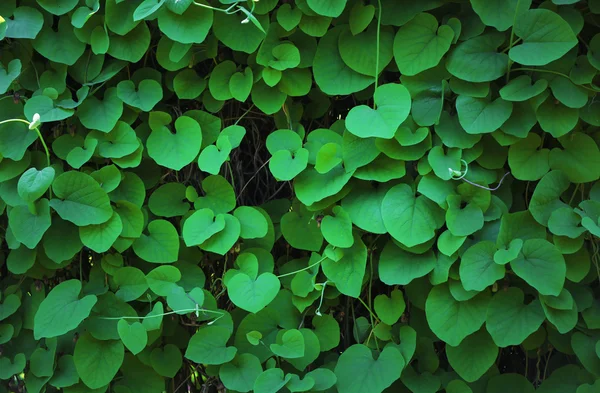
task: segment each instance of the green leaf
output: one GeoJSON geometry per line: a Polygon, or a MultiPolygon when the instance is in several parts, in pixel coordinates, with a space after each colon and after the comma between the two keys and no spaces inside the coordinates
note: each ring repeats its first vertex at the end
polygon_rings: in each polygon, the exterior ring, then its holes
{"type": "Polygon", "coordinates": [[[449,49],[454,37],[454,32],[450,26],[444,25],[438,27],[438,23],[435,17],[428,13],[420,13],[410,21],[399,29],[394,40],[394,56],[400,72],[405,75],[415,75],[425,70],[437,66],[444,55],[449,49]]]}
{"type": "Polygon", "coordinates": [[[13,19],[6,19],[6,30],[5,35],[7,38],[26,39],[35,39],[42,28],[44,23],[44,19],[42,13],[34,8],[25,6],[21,6],[14,10],[13,19]]]}
{"type": "Polygon", "coordinates": [[[528,337],[536,331],[545,319],[539,300],[537,299],[528,304],[523,304],[524,298],[523,292],[518,288],[511,287],[504,291],[500,291],[495,294],[489,305],[486,320],[486,327],[495,343],[500,347],[505,347],[522,343],[528,337]]]}
{"type": "Polygon", "coordinates": [[[223,216],[225,223],[225,228],[211,237],[200,245],[201,249],[222,255],[225,255],[234,245],[239,239],[241,231],[241,224],[237,218],[229,214],[224,214],[223,216]]]}
{"type": "Polygon", "coordinates": [[[190,205],[185,200],[185,193],[186,189],[183,184],[173,182],[161,185],[160,187],[153,192],[148,201],[148,207],[153,214],[157,216],[170,217],[184,216],[190,210],[190,205]]]}
{"type": "Polygon", "coordinates": [[[237,218],[240,223],[241,228],[240,237],[244,239],[252,239],[261,238],[267,235],[268,231],[268,224],[267,220],[259,210],[248,206],[239,206],[234,212],[234,217],[237,218]]]}
{"type": "Polygon", "coordinates": [[[165,2],[165,0],[144,0],[135,10],[133,14],[133,20],[138,21],[150,16],[160,9],[165,2]]]}
{"type": "Polygon", "coordinates": [[[568,207],[563,207],[552,212],[548,221],[548,228],[553,234],[561,236],[566,236],[572,239],[578,238],[582,234],[584,233],[586,229],[580,226],[581,221],[581,217],[576,214],[574,210],[568,207]]]}
{"type": "Polygon", "coordinates": [[[500,128],[509,118],[512,112],[513,107],[512,103],[499,98],[493,101],[486,99],[482,99],[460,95],[456,101],[456,107],[460,124],[464,128],[467,133],[474,134],[490,133],[500,128]]]}
{"type": "Polygon", "coordinates": [[[542,129],[552,135],[553,137],[558,138],[568,133],[573,130],[577,123],[579,118],[579,111],[576,109],[570,108],[549,96],[536,110],[536,117],[542,129]]]}
{"type": "Polygon", "coordinates": [[[101,253],[108,251],[113,244],[121,234],[123,229],[123,224],[120,216],[114,211],[111,217],[108,221],[101,224],[84,226],[79,228],[80,239],[85,246],[96,252],[101,253]]]}
{"type": "Polygon", "coordinates": [[[450,54],[446,62],[446,69],[453,75],[465,81],[472,82],[486,82],[495,80],[505,74],[507,69],[508,57],[506,54],[497,52],[498,47],[504,42],[505,38],[503,34],[493,32],[469,39],[459,44],[450,54]]]}
{"type": "Polygon", "coordinates": [[[440,339],[453,346],[457,346],[469,335],[479,330],[485,321],[490,296],[488,292],[482,292],[468,300],[460,302],[455,299],[451,294],[448,285],[436,285],[431,291],[427,297],[425,310],[428,323],[431,329],[440,339]]]}
{"type": "Polygon", "coordinates": [[[83,320],[88,317],[92,308],[96,304],[97,298],[93,295],[87,295],[80,299],[79,297],[82,287],[81,283],[77,280],[67,280],[53,288],[47,296],[41,303],[35,315],[34,324],[34,335],[36,339],[56,337],[64,334],[78,327],[83,320]]]}
{"type": "Polygon", "coordinates": [[[57,176],[53,183],[52,188],[57,198],[50,201],[50,206],[65,220],[73,222],[76,226],[84,226],[94,224],[101,224],[109,220],[113,214],[108,195],[92,177],[81,172],[70,171],[57,176]]]}
{"type": "Polygon", "coordinates": [[[435,230],[441,226],[443,222],[442,210],[433,202],[423,196],[416,197],[411,187],[405,184],[400,184],[391,188],[386,194],[382,202],[381,209],[384,225],[393,238],[407,247],[412,247],[432,239],[435,235],[435,230]]]}
{"type": "Polygon", "coordinates": [[[404,312],[406,306],[403,293],[400,290],[396,289],[391,292],[391,296],[389,297],[383,294],[376,296],[374,302],[374,309],[380,319],[386,324],[391,326],[395,324],[404,312]]]}
{"type": "Polygon", "coordinates": [[[286,358],[286,359],[299,358],[303,357],[305,353],[305,344],[304,337],[300,331],[295,328],[280,332],[277,336],[277,342],[270,345],[270,349],[275,355],[286,358]]]}
{"type": "Polygon", "coordinates": [[[345,350],[339,358],[334,371],[338,381],[337,386],[338,390],[347,393],[369,392],[376,393],[381,393],[395,382],[399,377],[406,363],[405,360],[399,350],[392,346],[387,346],[380,354],[376,361],[374,360],[371,351],[367,346],[360,344],[355,344],[345,350]]]}
{"type": "Polygon", "coordinates": [[[474,0],[470,2],[473,8],[485,25],[494,27],[500,31],[504,31],[510,28],[513,24],[515,19],[528,10],[532,2],[531,0],[526,0],[522,1],[518,0],[510,0],[506,1],[500,0],[474,0]]]}
{"type": "Polygon", "coordinates": [[[324,273],[329,280],[333,281],[340,292],[348,296],[355,297],[359,297],[363,281],[367,260],[367,249],[365,245],[358,235],[354,235],[354,244],[349,248],[343,250],[343,256],[340,260],[336,261],[326,258],[322,263],[322,268],[324,273]]]}
{"type": "Polygon", "coordinates": [[[524,393],[534,393],[535,389],[528,379],[522,375],[514,373],[503,373],[505,374],[496,375],[490,378],[488,384],[487,393],[501,393],[505,391],[505,389],[515,392],[524,393]]]}
{"type": "Polygon", "coordinates": [[[517,259],[511,262],[510,266],[515,273],[536,289],[543,295],[551,295],[558,296],[563,288],[566,272],[566,268],[565,261],[562,255],[551,242],[541,239],[531,239],[525,241],[520,255],[517,259]]]}
{"type": "Polygon", "coordinates": [[[343,11],[346,5],[347,0],[307,0],[307,3],[311,10],[315,12],[320,15],[331,17],[338,17],[343,11]]]}
{"type": "Polygon", "coordinates": [[[277,10],[276,18],[278,23],[282,27],[287,31],[291,31],[299,24],[301,19],[303,15],[301,9],[297,8],[292,9],[291,4],[282,4],[277,10]]]}
{"type": "Polygon", "coordinates": [[[446,349],[449,363],[459,376],[468,382],[475,382],[486,373],[495,362],[499,352],[498,348],[485,329],[482,329],[466,338],[457,346],[448,346],[446,349]]]}
{"type": "Polygon", "coordinates": [[[353,93],[362,90],[374,82],[373,78],[366,75],[359,74],[346,65],[339,53],[338,44],[339,38],[345,27],[339,26],[329,30],[320,40],[314,58],[313,67],[314,79],[319,88],[326,94],[333,95],[344,95],[353,93]]]}
{"type": "Polygon", "coordinates": [[[41,240],[44,234],[51,227],[51,220],[49,204],[47,199],[44,198],[32,204],[35,214],[33,214],[27,205],[22,205],[12,208],[8,216],[9,227],[15,239],[30,249],[34,249],[41,240]]]}
{"type": "Polygon", "coordinates": [[[333,209],[333,214],[336,216],[325,216],[321,222],[321,230],[326,241],[333,246],[343,248],[348,248],[352,246],[354,241],[352,234],[352,222],[348,213],[344,211],[342,207],[336,205],[333,209]]]}
{"type": "Polygon", "coordinates": [[[499,94],[504,100],[509,101],[520,102],[525,101],[537,96],[546,90],[548,86],[548,81],[545,79],[538,79],[532,86],[532,80],[530,76],[526,75],[521,75],[513,79],[506,85],[499,90],[499,94]]]}
{"type": "Polygon", "coordinates": [[[202,244],[212,236],[221,231],[225,228],[225,216],[222,214],[215,216],[212,210],[205,208],[196,211],[189,217],[186,220],[183,226],[182,235],[187,247],[202,244]]]}
{"type": "Polygon", "coordinates": [[[230,279],[227,283],[227,291],[231,301],[237,306],[249,312],[256,313],[260,311],[275,299],[280,289],[280,283],[278,278],[271,273],[266,273],[259,275],[255,280],[244,273],[239,273],[230,279]]]}
{"type": "Polygon", "coordinates": [[[372,52],[376,53],[377,43],[377,30],[376,25],[373,25],[365,31],[357,35],[353,35],[350,29],[346,29],[340,34],[339,41],[339,54],[346,65],[356,72],[373,77],[382,71],[391,61],[393,57],[393,45],[394,39],[393,30],[388,27],[384,27],[380,28],[379,37],[379,67],[376,71],[376,55],[372,52]]]}
{"type": "MultiPolygon", "coordinates": [[[[58,30],[56,33],[49,25],[45,25],[37,35],[32,44],[34,49],[43,56],[49,60],[59,63],[71,66],[75,64],[78,59],[82,56],[85,50],[85,44],[77,39],[73,32],[73,28],[68,17],[63,16],[59,19],[58,26],[58,30]]],[[[27,15],[28,19],[32,15],[27,15]]]]}
{"type": "Polygon", "coordinates": [[[202,182],[202,186],[205,196],[199,198],[195,201],[194,205],[196,209],[207,208],[211,209],[215,214],[226,213],[234,209],[236,205],[236,197],[232,187],[223,176],[207,176],[202,182]]]}
{"type": "Polygon", "coordinates": [[[544,176],[537,185],[530,200],[529,211],[536,221],[544,226],[548,226],[548,221],[553,211],[563,207],[568,207],[565,203],[560,200],[561,195],[569,188],[569,181],[567,176],[561,171],[551,171],[544,176]]]}
{"type": "Polygon", "coordinates": [[[253,390],[254,393],[278,393],[290,380],[293,374],[287,374],[284,379],[284,373],[281,369],[277,368],[272,368],[266,370],[260,374],[257,378],[254,383],[253,390]]]}
{"type": "Polygon", "coordinates": [[[494,242],[488,241],[483,241],[472,246],[462,255],[459,271],[461,282],[465,290],[471,290],[482,291],[486,288],[504,277],[505,273],[505,269],[503,265],[498,265],[494,260],[494,254],[497,250],[494,242]]]}
{"type": "Polygon", "coordinates": [[[88,334],[83,334],[76,342],[74,354],[74,362],[78,373],[83,383],[90,389],[97,389],[107,385],[112,381],[122,364],[124,359],[124,347],[121,341],[111,340],[103,341],[97,340],[88,334]]]}
{"type": "Polygon", "coordinates": [[[22,67],[20,59],[12,59],[8,64],[7,68],[5,70],[4,65],[0,64],[0,94],[5,94],[12,84],[18,77],[21,73],[22,67]]]}
{"type": "Polygon", "coordinates": [[[591,337],[579,332],[575,332],[571,337],[571,345],[573,350],[584,367],[591,373],[596,376],[600,375],[600,359],[596,353],[597,338],[591,337]]]}
{"type": "Polygon", "coordinates": [[[180,116],[175,122],[175,133],[172,133],[164,124],[158,127],[154,127],[147,141],[147,147],[149,156],[158,164],[165,167],[176,170],[180,170],[185,166],[191,163],[197,156],[200,151],[202,143],[202,134],[200,126],[197,121],[190,117],[186,116],[180,116]]]}
{"type": "Polygon", "coordinates": [[[436,257],[432,251],[428,251],[422,254],[412,254],[402,249],[392,240],[389,240],[383,249],[380,256],[379,270],[379,274],[381,281],[388,285],[406,285],[415,279],[424,276],[434,269],[436,262],[436,257]]]}
{"type": "Polygon", "coordinates": [[[125,302],[129,302],[137,299],[147,291],[148,285],[145,275],[140,269],[130,266],[124,266],[126,267],[119,268],[113,276],[115,283],[119,288],[115,295],[118,298],[125,302]]]}
{"type": "Polygon", "coordinates": [[[123,101],[118,97],[118,88],[110,88],[105,91],[103,100],[99,100],[95,96],[91,96],[86,99],[78,109],[77,114],[80,120],[85,127],[107,133],[111,132],[115,127],[123,111],[123,101]]]}
{"type": "Polygon", "coordinates": [[[411,107],[410,100],[410,94],[405,86],[398,84],[387,84],[379,87],[374,95],[374,99],[377,109],[372,109],[364,104],[351,109],[346,119],[346,126],[349,131],[360,138],[375,137],[379,137],[389,139],[393,137],[399,125],[407,119],[411,107]]]}
{"type": "Polygon", "coordinates": [[[175,284],[181,280],[181,271],[176,267],[168,265],[164,265],[156,268],[149,272],[146,276],[146,280],[149,288],[155,293],[160,296],[167,296],[171,291],[175,284]]]}
{"type": "MultiPolygon", "coordinates": [[[[263,40],[265,36],[264,32],[260,31],[253,23],[241,23],[247,17],[242,13],[228,14],[221,12],[217,12],[214,16],[213,31],[215,36],[226,46],[235,51],[241,51],[245,53],[251,53],[255,52],[263,40]]],[[[257,18],[263,27],[268,27],[268,19],[262,15],[257,18]]],[[[200,7],[190,7],[193,8],[202,8],[200,7]]]]}
{"type": "Polygon", "coordinates": [[[195,99],[200,96],[207,86],[206,80],[202,78],[192,69],[184,69],[176,75],[173,81],[173,87],[177,96],[181,99],[195,99]]]}
{"type": "Polygon", "coordinates": [[[117,323],[118,334],[126,348],[133,354],[136,355],[142,351],[147,345],[148,338],[146,330],[140,322],[134,322],[130,325],[126,320],[122,319],[117,323]]]}
{"type": "Polygon", "coordinates": [[[508,53],[511,60],[524,65],[541,66],[558,59],[564,55],[577,44],[578,40],[573,31],[567,22],[557,14],[549,10],[543,9],[531,9],[521,14],[516,20],[514,27],[514,34],[523,40],[521,44],[512,47],[508,53]]]}
{"type": "Polygon", "coordinates": [[[185,357],[197,363],[212,365],[224,364],[230,362],[235,356],[237,352],[237,348],[233,347],[226,347],[227,342],[231,334],[230,330],[221,326],[207,326],[198,330],[191,338],[185,353],[185,357]]]}
{"type": "Polygon", "coordinates": [[[532,181],[541,179],[550,169],[549,159],[550,155],[550,149],[541,148],[541,140],[540,136],[534,133],[530,133],[525,139],[511,145],[508,152],[508,161],[512,174],[516,179],[523,180],[532,181]]]}
{"type": "Polygon", "coordinates": [[[249,353],[245,353],[236,356],[234,359],[227,363],[222,365],[219,370],[219,376],[224,386],[229,389],[241,392],[248,392],[252,390],[255,382],[258,377],[263,371],[260,361],[257,357],[249,353]]]}
{"type": "Polygon", "coordinates": [[[152,367],[159,375],[173,379],[183,364],[181,352],[174,344],[168,344],[161,348],[156,348],[152,351],[151,358],[152,367]]]}
{"type": "Polygon", "coordinates": [[[156,263],[169,263],[177,261],[179,250],[179,236],[174,226],[169,221],[157,219],[150,222],[147,228],[150,235],[141,234],[140,238],[133,243],[133,249],[136,255],[147,262],[156,263]]]}
{"type": "Polygon", "coordinates": [[[551,151],[549,157],[550,168],[554,170],[559,170],[566,174],[570,182],[577,183],[586,183],[598,180],[600,177],[600,150],[594,140],[589,136],[579,131],[558,139],[564,149],[555,148],[551,151]]]}
{"type": "Polygon", "coordinates": [[[163,95],[162,88],[160,84],[154,80],[148,79],[140,82],[136,90],[135,84],[131,81],[121,81],[117,86],[117,95],[124,103],[139,109],[145,112],[151,111],[158,102],[162,99],[163,95]]]}

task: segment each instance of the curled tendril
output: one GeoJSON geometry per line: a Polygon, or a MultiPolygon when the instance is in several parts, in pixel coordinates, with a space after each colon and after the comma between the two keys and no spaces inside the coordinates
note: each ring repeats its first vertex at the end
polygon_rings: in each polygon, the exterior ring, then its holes
{"type": "Polygon", "coordinates": [[[452,180],[462,180],[467,183],[476,187],[490,191],[494,191],[498,190],[501,186],[504,180],[511,172],[506,172],[502,177],[496,187],[492,188],[488,187],[472,182],[465,178],[468,172],[468,163],[463,159],[461,159],[461,164],[464,164],[465,170],[455,170],[451,168],[448,168],[452,180]]]}

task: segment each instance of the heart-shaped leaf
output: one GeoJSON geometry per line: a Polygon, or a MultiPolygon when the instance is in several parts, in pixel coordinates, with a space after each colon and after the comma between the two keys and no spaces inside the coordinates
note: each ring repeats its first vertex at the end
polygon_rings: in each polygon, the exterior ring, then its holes
{"type": "Polygon", "coordinates": [[[137,89],[132,81],[122,81],[117,86],[117,95],[124,103],[139,109],[145,112],[149,112],[163,97],[162,87],[159,83],[152,79],[148,79],[140,82],[137,89]]]}
{"type": "Polygon", "coordinates": [[[449,25],[443,25],[438,27],[438,23],[436,19],[433,15],[426,13],[420,13],[407,23],[400,28],[394,39],[394,57],[401,73],[405,75],[415,75],[423,71],[438,65],[443,56],[449,49],[454,37],[454,31],[449,25]],[[407,45],[408,42],[414,43],[411,45],[407,45]]]}
{"type": "Polygon", "coordinates": [[[388,139],[393,137],[399,125],[407,118],[411,108],[410,94],[404,85],[394,84],[387,84],[379,87],[374,95],[374,99],[377,109],[372,109],[365,105],[356,106],[351,109],[346,119],[346,126],[349,131],[360,138],[377,137],[388,139]]]}
{"type": "Polygon", "coordinates": [[[189,217],[185,221],[182,234],[185,242],[188,247],[195,245],[199,245],[207,240],[212,236],[225,228],[225,220],[224,215],[220,214],[215,217],[214,213],[209,209],[205,208],[196,211],[189,217]]]}
{"type": "Polygon", "coordinates": [[[349,393],[356,393],[366,391],[376,393],[381,393],[400,377],[400,375],[405,365],[405,361],[401,353],[394,346],[388,346],[380,353],[378,358],[374,361],[371,351],[367,346],[360,344],[355,344],[345,350],[340,357],[334,371],[338,381],[337,386],[340,390],[349,393]]]}
{"type": "Polygon", "coordinates": [[[227,363],[233,359],[237,352],[237,348],[233,347],[226,347],[227,342],[231,334],[230,330],[221,326],[207,326],[198,330],[190,339],[185,355],[185,357],[197,363],[217,365],[227,363]]]}
{"type": "Polygon", "coordinates": [[[125,319],[120,319],[117,325],[118,334],[126,348],[133,354],[136,355],[146,347],[148,340],[146,329],[144,327],[140,322],[136,322],[129,324],[125,319]]]}
{"type": "Polygon", "coordinates": [[[190,117],[186,116],[181,116],[175,122],[175,133],[172,133],[166,126],[154,127],[147,141],[147,147],[149,156],[158,164],[174,170],[180,170],[194,160],[200,151],[202,143],[202,134],[200,126],[197,121],[190,117]]]}
{"type": "Polygon", "coordinates": [[[137,256],[148,262],[155,263],[171,263],[176,261],[179,253],[179,236],[174,226],[169,222],[165,220],[153,220],[148,224],[148,228],[149,235],[142,234],[133,244],[133,250],[137,256]]]}
{"type": "Polygon", "coordinates": [[[236,275],[227,282],[227,291],[231,301],[239,307],[249,312],[256,313],[268,305],[276,297],[280,287],[279,279],[274,275],[270,273],[264,273],[258,276],[256,280],[252,280],[248,275],[241,273],[236,275]]]}

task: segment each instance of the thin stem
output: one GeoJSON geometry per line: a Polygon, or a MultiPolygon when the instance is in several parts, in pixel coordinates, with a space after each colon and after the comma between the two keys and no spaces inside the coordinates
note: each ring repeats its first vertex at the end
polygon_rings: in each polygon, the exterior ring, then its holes
{"type": "MultiPolygon", "coordinates": [[[[376,56],[375,83],[374,94],[376,93],[378,85],[379,66],[380,54],[380,30],[382,14],[382,9],[381,0],[377,0],[378,2],[378,16],[376,34],[376,56]]],[[[373,103],[373,108],[376,109],[376,102],[373,103]]]]}
{"type": "Polygon", "coordinates": [[[250,111],[254,108],[254,104],[252,104],[249,109],[242,114],[236,121],[234,124],[235,125],[237,125],[250,111]]]}
{"type": "MultiPolygon", "coordinates": [[[[197,6],[213,10],[214,11],[223,12],[229,14],[231,14],[231,9],[233,9],[237,4],[237,2],[232,5],[226,9],[223,9],[214,7],[196,2],[195,1],[191,3],[197,6]]],[[[237,12],[236,10],[234,13],[237,12]]]]}
{"type": "Polygon", "coordinates": [[[129,317],[125,316],[121,317],[97,317],[98,319],[107,320],[133,319],[146,319],[160,317],[168,315],[177,314],[182,312],[189,313],[198,311],[200,312],[217,314],[222,316],[224,313],[216,311],[205,309],[200,308],[198,309],[195,308],[191,309],[184,309],[176,310],[159,314],[146,316],[142,317],[138,316],[139,317],[129,317]]]}
{"type": "Polygon", "coordinates": [[[302,271],[308,270],[324,261],[328,257],[323,257],[318,261],[304,268],[291,272],[276,276],[278,277],[276,278],[280,278],[292,275],[298,273],[302,271]]]}
{"type": "Polygon", "coordinates": [[[579,183],[577,183],[573,192],[569,200],[568,205],[570,206],[573,201],[576,194],[581,184],[579,183]]]}
{"type": "MultiPolygon", "coordinates": [[[[517,0],[515,11],[513,18],[513,22],[511,27],[511,31],[509,45],[509,49],[512,48],[513,44],[514,34],[514,26],[516,22],[517,16],[517,14],[519,10],[519,6],[520,0],[517,0]]],[[[512,63],[510,57],[507,56],[507,72],[506,83],[508,83],[510,79],[510,75],[512,63]]]]}
{"type": "Polygon", "coordinates": [[[377,317],[367,304],[359,297],[356,298],[361,302],[361,303],[367,310],[376,321],[379,322],[379,319],[377,317]]]}

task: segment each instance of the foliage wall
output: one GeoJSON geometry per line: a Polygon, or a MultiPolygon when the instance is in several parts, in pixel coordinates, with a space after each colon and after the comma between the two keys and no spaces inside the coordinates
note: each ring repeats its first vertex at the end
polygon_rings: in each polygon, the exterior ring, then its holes
{"type": "Polygon", "coordinates": [[[600,132],[600,0],[259,0],[1,0],[0,16],[0,391],[88,393],[232,392],[447,393],[600,393],[600,132]]]}

